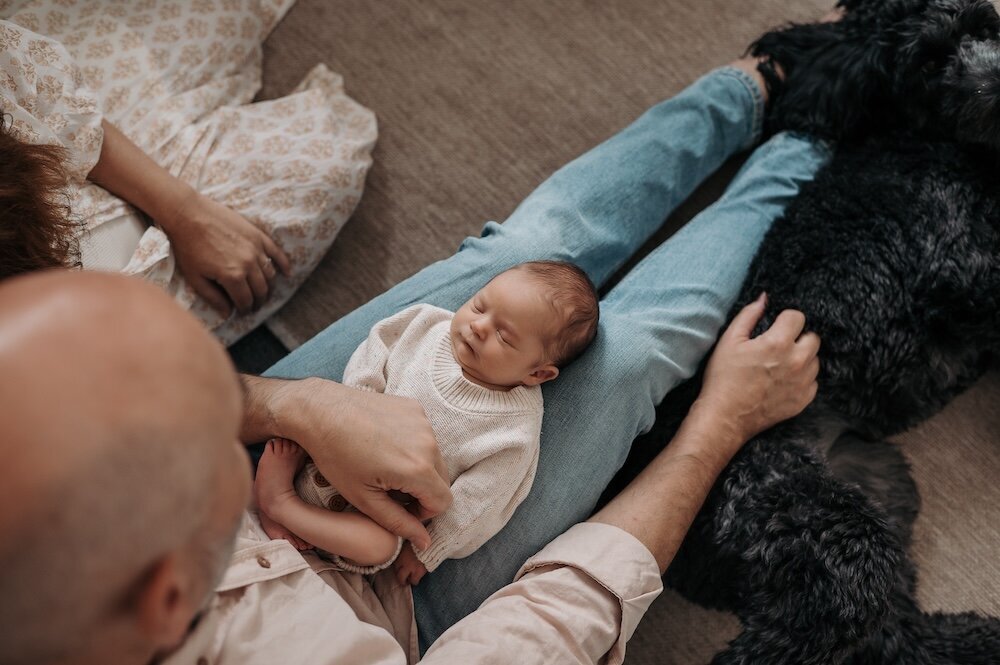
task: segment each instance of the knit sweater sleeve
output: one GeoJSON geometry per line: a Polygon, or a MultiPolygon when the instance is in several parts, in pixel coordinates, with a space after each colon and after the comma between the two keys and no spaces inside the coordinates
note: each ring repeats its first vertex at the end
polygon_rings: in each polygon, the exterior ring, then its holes
{"type": "Polygon", "coordinates": [[[369,336],[353,353],[344,371],[343,384],[351,387],[374,392],[384,393],[386,388],[387,368],[394,347],[407,330],[415,325],[426,325],[428,306],[417,304],[377,323],[370,331],[369,336]]]}
{"type": "Polygon", "coordinates": [[[455,479],[451,487],[453,502],[448,511],[432,520],[428,528],[432,546],[416,555],[429,571],[434,571],[445,559],[469,556],[504,527],[531,488],[537,466],[541,418],[541,413],[531,417],[522,426],[508,430],[502,438],[493,440],[493,452],[470,467],[455,479]]]}

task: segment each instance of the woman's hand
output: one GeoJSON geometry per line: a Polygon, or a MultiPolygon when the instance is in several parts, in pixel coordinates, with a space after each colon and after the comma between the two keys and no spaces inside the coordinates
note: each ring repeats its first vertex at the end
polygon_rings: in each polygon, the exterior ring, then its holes
{"type": "Polygon", "coordinates": [[[142,210],[161,226],[170,239],[181,272],[197,293],[224,316],[228,316],[234,303],[238,311],[245,312],[261,305],[268,297],[271,282],[279,271],[286,276],[291,272],[289,259],[270,237],[237,213],[199,193],[161,167],[112,124],[104,120],[102,126],[104,136],[100,158],[88,175],[89,179],[142,210]]]}
{"type": "Polygon", "coordinates": [[[348,501],[387,530],[412,542],[422,550],[430,546],[430,537],[421,521],[431,518],[447,509],[452,500],[448,473],[429,422],[419,403],[411,399],[357,390],[323,379],[284,380],[244,377],[247,400],[242,437],[245,442],[256,442],[278,436],[294,440],[307,451],[320,471],[348,501]],[[414,500],[406,508],[389,494],[403,493],[414,500]]]}
{"type": "Polygon", "coordinates": [[[169,237],[176,257],[178,267],[197,294],[223,315],[228,315],[233,304],[242,314],[257,308],[266,301],[273,280],[279,271],[286,276],[290,274],[290,262],[285,253],[273,242],[269,236],[237,213],[205,196],[192,190],[170,215],[162,219],[157,219],[169,237]]]}
{"type": "Polygon", "coordinates": [[[795,310],[784,310],[767,331],[755,338],[749,336],[765,311],[766,297],[763,293],[758,300],[746,306],[732,322],[720,339],[706,369],[703,387],[698,399],[701,406],[708,405],[719,416],[730,419],[736,435],[742,443],[775,424],[798,414],[816,397],[819,360],[817,355],[821,339],[813,332],[802,334],[805,324],[805,315],[795,310]]]}

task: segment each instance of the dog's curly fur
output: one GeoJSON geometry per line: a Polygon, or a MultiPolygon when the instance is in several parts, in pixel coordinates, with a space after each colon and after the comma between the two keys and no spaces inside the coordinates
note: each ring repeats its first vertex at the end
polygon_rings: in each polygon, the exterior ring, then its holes
{"type": "MultiPolygon", "coordinates": [[[[757,331],[765,330],[783,308],[800,309],[823,341],[819,397],[803,414],[754,438],[734,459],[713,490],[667,574],[667,582],[693,601],[735,612],[745,629],[713,663],[842,663],[983,664],[1000,662],[1000,621],[972,614],[925,614],[914,602],[916,575],[907,553],[918,497],[898,450],[882,440],[931,416],[993,364],[1000,347],[1000,20],[987,0],[845,0],[846,15],[840,22],[790,26],[763,36],[751,49],[785,71],[785,81],[768,77],[775,98],[768,117],[770,131],[798,130],[838,141],[835,155],[768,231],[731,314],[766,290],[770,303],[757,331]]],[[[649,439],[636,447],[612,491],[630,478],[668,439],[698,388],[696,379],[669,398],[649,439]]]]}

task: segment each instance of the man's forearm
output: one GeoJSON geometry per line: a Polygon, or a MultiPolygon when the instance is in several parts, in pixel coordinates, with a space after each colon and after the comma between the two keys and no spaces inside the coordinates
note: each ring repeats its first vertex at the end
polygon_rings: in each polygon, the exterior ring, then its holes
{"type": "Polygon", "coordinates": [[[296,442],[315,457],[317,451],[312,450],[317,427],[310,427],[312,414],[322,412],[332,417],[344,417],[343,393],[351,389],[333,381],[315,378],[293,379],[269,378],[244,374],[240,376],[244,389],[244,415],[240,438],[246,445],[262,442],[275,437],[285,438],[296,442]]]}
{"type": "Polygon", "coordinates": [[[250,375],[240,375],[244,390],[244,415],[240,436],[242,442],[248,445],[261,442],[274,437],[293,438],[279,430],[276,405],[280,400],[282,390],[286,388],[287,380],[273,379],[250,375]]]}
{"type": "Polygon", "coordinates": [[[723,419],[708,405],[696,403],[672,441],[622,492],[589,520],[609,524],[625,530],[645,545],[655,557],[662,573],[667,569],[717,478],[743,441],[743,435],[723,419]]]}

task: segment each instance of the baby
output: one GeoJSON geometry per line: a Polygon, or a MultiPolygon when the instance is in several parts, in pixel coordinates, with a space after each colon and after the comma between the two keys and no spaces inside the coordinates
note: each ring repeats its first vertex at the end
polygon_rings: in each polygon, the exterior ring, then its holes
{"type": "Polygon", "coordinates": [[[599,312],[596,290],[584,272],[572,264],[550,261],[523,263],[496,276],[455,313],[425,304],[415,305],[374,325],[367,340],[355,351],[344,372],[344,385],[413,398],[420,402],[432,426],[449,473],[454,502],[448,510],[429,522],[430,548],[418,552],[347,503],[292,441],[269,441],[259,465],[254,488],[262,524],[272,539],[284,538],[301,549],[315,546],[324,556],[346,570],[369,574],[395,564],[397,579],[414,584],[445,559],[467,557],[502,528],[529,491],[536,471],[543,407],[540,385],[553,379],[590,345],[596,334],[599,312]]]}

